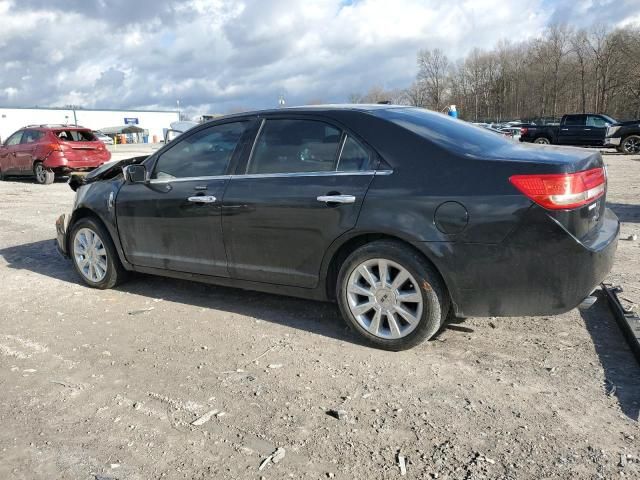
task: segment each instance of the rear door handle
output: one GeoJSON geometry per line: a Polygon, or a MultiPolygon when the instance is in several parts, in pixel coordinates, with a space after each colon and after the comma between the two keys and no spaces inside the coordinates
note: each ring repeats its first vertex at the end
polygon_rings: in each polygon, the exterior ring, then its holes
{"type": "Polygon", "coordinates": [[[192,196],[187,198],[188,202],[203,204],[212,203],[216,202],[217,198],[214,196],[192,196]]]}
{"type": "Polygon", "coordinates": [[[568,128],[562,128],[564,129],[560,129],[563,131],[568,131],[568,128]]]}
{"type": "Polygon", "coordinates": [[[318,196],[317,199],[319,202],[332,203],[350,204],[355,202],[356,197],[352,195],[327,195],[325,196],[318,196]]]}

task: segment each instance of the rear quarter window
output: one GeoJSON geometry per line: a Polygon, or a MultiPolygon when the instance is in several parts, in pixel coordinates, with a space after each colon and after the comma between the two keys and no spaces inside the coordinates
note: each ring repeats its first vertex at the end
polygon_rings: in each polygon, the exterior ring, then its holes
{"type": "Polygon", "coordinates": [[[453,118],[446,115],[419,108],[396,108],[377,111],[374,114],[390,121],[446,149],[456,151],[466,155],[477,155],[491,150],[513,145],[513,142],[500,135],[458,119],[453,118]]]}

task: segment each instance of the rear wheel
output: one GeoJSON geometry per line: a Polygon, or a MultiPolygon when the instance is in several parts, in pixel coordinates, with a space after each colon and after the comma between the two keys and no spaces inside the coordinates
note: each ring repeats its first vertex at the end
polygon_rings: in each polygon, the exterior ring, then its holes
{"type": "Polygon", "coordinates": [[[54,183],[55,175],[53,171],[44,167],[42,162],[39,161],[34,164],[34,172],[36,183],[43,185],[48,185],[54,183]]]}
{"type": "Polygon", "coordinates": [[[114,245],[108,232],[99,222],[92,218],[86,217],[75,222],[70,233],[70,252],[76,270],[85,283],[93,288],[106,289],[113,287],[124,280],[126,276],[126,271],[121,264],[114,245]]]}
{"type": "Polygon", "coordinates": [[[539,137],[535,139],[534,143],[539,144],[548,145],[551,143],[549,139],[545,137],[539,137]]]}
{"type": "Polygon", "coordinates": [[[392,241],[376,241],[359,248],[348,257],[342,266],[338,275],[337,298],[343,316],[348,325],[370,343],[382,349],[396,351],[410,348],[433,336],[441,327],[449,309],[449,300],[439,275],[421,255],[400,243],[392,241]]]}
{"type": "Polygon", "coordinates": [[[640,154],[640,135],[630,135],[623,139],[620,148],[620,152],[627,154],[640,154]]]}

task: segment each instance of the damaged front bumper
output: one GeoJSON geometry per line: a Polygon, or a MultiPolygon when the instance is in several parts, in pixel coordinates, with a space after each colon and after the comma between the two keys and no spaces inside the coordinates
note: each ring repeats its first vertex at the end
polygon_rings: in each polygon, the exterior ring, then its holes
{"type": "Polygon", "coordinates": [[[68,223],[71,215],[62,214],[56,221],[56,244],[58,252],[65,258],[69,258],[69,254],[67,250],[67,239],[68,223]]]}

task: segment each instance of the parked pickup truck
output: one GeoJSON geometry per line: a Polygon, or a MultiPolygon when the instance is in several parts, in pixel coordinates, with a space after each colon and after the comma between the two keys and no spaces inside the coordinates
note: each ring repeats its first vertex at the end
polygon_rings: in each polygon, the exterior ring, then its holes
{"type": "Polygon", "coordinates": [[[613,146],[620,152],[626,154],[640,154],[640,120],[633,120],[635,121],[622,122],[609,126],[606,133],[605,142],[605,146],[613,146]]]}
{"type": "Polygon", "coordinates": [[[563,116],[559,125],[553,125],[539,126],[531,124],[526,124],[521,127],[521,131],[520,142],[531,142],[539,144],[550,144],[584,146],[604,146],[608,127],[619,123],[616,120],[606,115],[600,114],[571,114],[563,116]]]}

